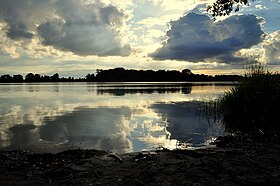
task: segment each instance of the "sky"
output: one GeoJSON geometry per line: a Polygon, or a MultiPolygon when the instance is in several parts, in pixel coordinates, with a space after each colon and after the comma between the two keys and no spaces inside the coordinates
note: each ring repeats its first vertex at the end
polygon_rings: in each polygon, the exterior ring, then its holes
{"type": "Polygon", "coordinates": [[[84,77],[89,73],[95,73],[97,69],[109,69],[119,67],[123,67],[127,69],[177,70],[190,69],[195,73],[213,74],[243,74],[246,67],[256,63],[262,63],[269,69],[276,71],[280,68],[280,0],[255,0],[248,6],[241,7],[240,12],[216,19],[206,12],[206,8],[213,0],[77,0],[0,0],[0,75],[7,74],[20,74],[24,75],[30,72],[45,75],[51,75],[57,72],[62,76],[84,77]]]}

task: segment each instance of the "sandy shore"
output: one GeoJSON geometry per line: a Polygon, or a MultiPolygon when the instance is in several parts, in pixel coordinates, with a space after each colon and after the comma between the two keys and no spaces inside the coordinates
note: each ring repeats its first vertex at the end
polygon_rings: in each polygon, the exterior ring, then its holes
{"type": "Polygon", "coordinates": [[[34,154],[29,152],[19,151],[0,151],[0,175],[1,185],[280,185],[280,146],[278,143],[258,142],[247,139],[240,142],[228,142],[224,143],[219,147],[195,150],[176,150],[170,151],[166,149],[161,149],[157,151],[123,154],[116,154],[93,150],[72,150],[54,154],[34,154]]]}

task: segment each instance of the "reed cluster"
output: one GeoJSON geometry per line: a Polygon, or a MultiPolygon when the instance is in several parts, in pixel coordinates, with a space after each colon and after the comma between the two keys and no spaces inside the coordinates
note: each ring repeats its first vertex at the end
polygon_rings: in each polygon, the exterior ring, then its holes
{"type": "Polygon", "coordinates": [[[214,110],[214,113],[221,116],[226,130],[229,132],[237,132],[235,131],[248,132],[258,130],[265,132],[275,132],[280,134],[280,120],[279,122],[280,114],[280,75],[277,73],[272,73],[267,70],[262,66],[251,66],[245,74],[245,78],[243,79],[234,86],[219,99],[216,102],[214,110]]]}

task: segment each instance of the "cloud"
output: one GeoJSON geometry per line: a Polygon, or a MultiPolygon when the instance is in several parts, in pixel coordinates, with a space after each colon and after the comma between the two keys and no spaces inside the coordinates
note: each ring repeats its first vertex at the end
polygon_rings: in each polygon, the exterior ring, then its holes
{"type": "Polygon", "coordinates": [[[280,31],[277,31],[270,34],[270,38],[266,41],[265,42],[262,46],[264,50],[264,60],[267,64],[272,65],[279,65],[280,63],[280,31]]]}
{"type": "Polygon", "coordinates": [[[258,18],[254,15],[235,15],[221,21],[215,22],[207,16],[194,13],[189,13],[178,20],[170,22],[170,29],[166,34],[168,38],[166,42],[163,43],[163,46],[150,55],[155,59],[164,60],[168,59],[175,60],[181,60],[194,62],[209,61],[216,61],[226,63],[240,62],[243,58],[234,56],[235,53],[242,49],[250,48],[254,45],[258,44],[264,39],[264,33],[261,29],[261,25],[264,19],[258,18]]]}
{"type": "Polygon", "coordinates": [[[130,40],[131,45],[133,45],[135,50],[137,50],[137,56],[145,56],[161,46],[161,42],[165,39],[165,32],[169,26],[166,24],[172,20],[177,20],[180,16],[184,14],[185,11],[193,9],[195,5],[191,0],[191,2],[182,0],[170,0],[166,1],[158,0],[133,0],[134,5],[131,7],[133,11],[133,16],[129,22],[130,26],[130,31],[132,32],[130,40]]]}
{"type": "Polygon", "coordinates": [[[115,56],[115,55],[126,56],[130,54],[131,50],[130,46],[122,41],[122,29],[128,17],[123,11],[112,5],[105,5],[99,1],[71,0],[9,0],[11,1],[0,0],[0,22],[4,22],[7,26],[4,30],[8,38],[19,41],[24,40],[30,40],[34,38],[39,38],[42,44],[46,46],[51,46],[62,51],[68,51],[78,55],[82,55],[115,56]]]}
{"type": "Polygon", "coordinates": [[[15,25],[11,25],[7,32],[7,36],[11,38],[12,39],[16,40],[21,38],[32,39],[34,35],[30,32],[25,31],[25,28],[23,24],[21,24],[17,26],[15,25]]]}
{"type": "Polygon", "coordinates": [[[45,45],[48,45],[64,51],[70,51],[76,54],[81,55],[97,55],[101,56],[114,55],[119,55],[124,56],[129,55],[131,49],[129,45],[122,45],[119,36],[118,32],[107,27],[100,25],[93,26],[88,24],[67,22],[65,23],[60,20],[43,23],[38,28],[38,32],[40,36],[44,40],[41,42],[45,45]]]}
{"type": "Polygon", "coordinates": [[[26,0],[9,0],[11,1],[0,0],[0,21],[7,23],[6,33],[9,38],[14,39],[31,39],[34,34],[35,29],[37,24],[41,22],[48,17],[51,18],[51,13],[53,9],[51,5],[51,1],[49,0],[43,1],[45,0],[37,0],[39,1],[33,0],[28,1],[26,0]]]}

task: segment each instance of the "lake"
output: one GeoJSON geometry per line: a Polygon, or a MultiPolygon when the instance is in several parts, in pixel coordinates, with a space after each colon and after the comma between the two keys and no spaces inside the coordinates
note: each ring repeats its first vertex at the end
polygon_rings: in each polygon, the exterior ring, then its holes
{"type": "Polygon", "coordinates": [[[36,151],[51,152],[76,148],[88,149],[111,150],[118,153],[135,152],[145,150],[153,150],[161,146],[172,149],[177,148],[184,142],[184,146],[191,148],[205,146],[212,140],[224,132],[221,122],[215,122],[211,119],[199,114],[203,108],[202,102],[217,98],[222,95],[224,91],[228,90],[230,85],[226,83],[216,83],[209,83],[56,83],[0,84],[0,149],[30,149],[36,151]]]}

